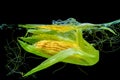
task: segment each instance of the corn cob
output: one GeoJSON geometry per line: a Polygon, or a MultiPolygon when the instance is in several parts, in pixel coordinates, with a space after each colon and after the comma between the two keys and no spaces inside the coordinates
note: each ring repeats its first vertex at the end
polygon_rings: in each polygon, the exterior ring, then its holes
{"type": "Polygon", "coordinates": [[[40,28],[52,30],[55,30],[60,32],[64,32],[69,31],[74,29],[76,28],[69,26],[71,25],[42,25],[37,28],[40,28]]]}
{"type": "Polygon", "coordinates": [[[77,45],[71,42],[61,41],[47,40],[41,40],[43,41],[39,41],[34,44],[35,47],[40,50],[42,49],[43,50],[49,54],[53,54],[52,55],[62,50],[64,50],[70,48],[76,47],[77,45]]]}

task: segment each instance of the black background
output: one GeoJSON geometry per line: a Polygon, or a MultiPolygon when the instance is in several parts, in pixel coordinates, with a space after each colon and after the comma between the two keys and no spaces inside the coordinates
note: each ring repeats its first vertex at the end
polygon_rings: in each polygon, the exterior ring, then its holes
{"type": "MultiPolygon", "coordinates": [[[[100,80],[112,78],[119,80],[117,79],[120,79],[119,75],[120,69],[119,63],[120,59],[120,50],[117,51],[112,53],[100,53],[100,60],[96,65],[92,66],[85,67],[83,66],[78,66],[70,64],[65,64],[66,66],[62,69],[54,73],[52,72],[54,71],[60,67],[64,66],[64,63],[58,63],[49,68],[39,72],[36,74],[36,78],[30,77],[24,79],[19,75],[15,74],[10,76],[6,76],[7,71],[4,67],[6,64],[7,57],[5,56],[5,52],[3,47],[5,43],[4,40],[9,39],[10,39],[10,36],[13,30],[13,29],[9,29],[5,28],[0,30],[0,44],[1,42],[0,49],[0,69],[0,80],[70,80],[95,80],[102,79],[100,80]],[[82,70],[78,69],[81,68],[82,70]],[[85,71],[82,71],[83,70],[85,71]]],[[[120,19],[120,16],[112,15],[84,15],[80,14],[75,16],[71,15],[67,14],[69,15],[63,15],[45,16],[35,16],[31,15],[23,16],[2,16],[0,19],[1,19],[1,23],[14,24],[26,24],[30,23],[39,24],[51,24],[52,22],[52,20],[59,20],[57,19],[65,20],[72,17],[73,18],[74,18],[78,21],[84,23],[84,22],[95,23],[103,23],[110,22],[115,20],[120,19]]],[[[20,36],[24,34],[24,32],[18,30],[15,34],[17,34],[14,36],[20,36]]],[[[34,66],[36,64],[34,63],[39,64],[39,61],[33,62],[35,60],[29,62],[31,62],[30,64],[34,66]]],[[[17,26],[14,30],[16,30],[17,26]]],[[[118,45],[120,45],[119,43],[118,45]]]]}

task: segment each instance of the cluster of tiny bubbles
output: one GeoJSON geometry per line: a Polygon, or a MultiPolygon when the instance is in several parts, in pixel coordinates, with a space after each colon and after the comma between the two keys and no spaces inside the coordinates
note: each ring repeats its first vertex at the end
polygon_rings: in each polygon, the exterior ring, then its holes
{"type": "Polygon", "coordinates": [[[52,23],[52,24],[61,25],[67,25],[65,24],[74,25],[79,25],[81,23],[75,20],[77,19],[72,18],[68,18],[68,19],[63,21],[63,20],[58,19],[57,21],[53,20],[52,23]]]}

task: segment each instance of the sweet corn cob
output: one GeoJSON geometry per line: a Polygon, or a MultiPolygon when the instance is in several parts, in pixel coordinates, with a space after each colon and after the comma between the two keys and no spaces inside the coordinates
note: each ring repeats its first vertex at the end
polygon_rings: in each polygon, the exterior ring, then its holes
{"type": "Polygon", "coordinates": [[[37,49],[41,49],[45,51],[47,51],[48,54],[54,54],[62,50],[64,50],[70,48],[76,47],[77,45],[73,43],[64,41],[60,41],[48,40],[41,40],[43,41],[39,41],[34,44],[34,45],[37,49]]]}
{"type": "Polygon", "coordinates": [[[42,25],[37,28],[40,28],[52,30],[55,30],[60,32],[64,32],[75,29],[76,28],[69,26],[71,25],[42,25]]]}

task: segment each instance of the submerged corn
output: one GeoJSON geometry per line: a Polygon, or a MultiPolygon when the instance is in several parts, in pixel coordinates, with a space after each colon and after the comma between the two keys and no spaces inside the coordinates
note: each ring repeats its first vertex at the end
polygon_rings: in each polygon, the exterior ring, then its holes
{"type": "Polygon", "coordinates": [[[48,53],[49,54],[54,54],[62,50],[68,49],[69,48],[73,48],[77,47],[77,45],[73,43],[64,41],[60,41],[48,40],[41,40],[43,41],[39,41],[34,44],[34,45],[36,48],[41,50],[41,49],[48,53]]]}

